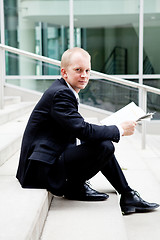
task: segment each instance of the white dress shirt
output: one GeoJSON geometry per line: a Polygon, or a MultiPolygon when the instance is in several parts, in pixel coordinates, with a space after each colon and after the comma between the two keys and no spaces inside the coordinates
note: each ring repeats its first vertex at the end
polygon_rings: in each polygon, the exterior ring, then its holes
{"type": "Polygon", "coordinates": [[[78,104],[80,103],[80,99],[78,94],[71,86],[68,82],[66,82],[68,86],[74,94],[77,100],[78,104]]]}

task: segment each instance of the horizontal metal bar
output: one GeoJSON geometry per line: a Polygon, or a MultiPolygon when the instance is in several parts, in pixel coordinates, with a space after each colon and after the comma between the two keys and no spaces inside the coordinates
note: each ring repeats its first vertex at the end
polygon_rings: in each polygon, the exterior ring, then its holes
{"type": "Polygon", "coordinates": [[[110,81],[125,85],[135,88],[141,89],[145,89],[148,92],[156,93],[156,94],[160,95],[160,89],[159,89],[152,87],[142,84],[132,82],[127,80],[121,79],[121,78],[109,75],[97,72],[92,70],[91,73],[92,75],[100,77],[102,79],[110,80],[110,81]]]}
{"type": "Polygon", "coordinates": [[[57,60],[56,60],[46,57],[36,54],[32,53],[26,51],[11,47],[6,45],[0,44],[0,48],[5,49],[5,50],[16,54],[21,55],[32,58],[33,59],[48,63],[53,64],[59,66],[60,66],[61,62],[57,60]]]}
{"type": "MultiPolygon", "coordinates": [[[[56,79],[61,77],[61,75],[6,75],[5,78],[7,80],[23,79],[43,79],[41,80],[45,79],[43,80],[48,79],[56,79]]],[[[96,77],[92,76],[90,76],[90,79],[94,80],[98,80],[102,78],[101,77],[97,77],[96,75],[96,77]]]]}
{"type": "MultiPolygon", "coordinates": [[[[51,79],[56,79],[61,78],[61,75],[8,75],[4,78],[7,80],[23,79],[36,79],[36,80],[40,79],[42,80],[49,79],[53,80],[51,79]]],[[[96,79],[94,76],[91,76],[90,79],[95,80],[101,79],[96,77],[96,79]]]]}
{"type": "MultiPolygon", "coordinates": [[[[144,89],[148,92],[151,92],[160,95],[160,89],[159,89],[142,84],[132,82],[115,76],[109,75],[95,71],[92,70],[91,72],[91,76],[95,76],[95,77],[108,80],[114,82],[124,85],[130,86],[131,87],[140,89],[144,89]]],[[[37,54],[31,53],[26,51],[11,47],[6,45],[0,44],[0,48],[13,53],[21,55],[32,58],[33,59],[49,63],[55,65],[60,66],[60,64],[61,62],[57,60],[51,59],[47,57],[41,56],[37,54]]]]}
{"type": "Polygon", "coordinates": [[[21,79],[37,79],[35,80],[41,79],[39,80],[52,79],[50,80],[54,79],[57,79],[61,77],[61,75],[9,75],[5,77],[6,80],[10,80],[21,79]]]}
{"type": "MultiPolygon", "coordinates": [[[[125,79],[129,79],[138,80],[139,79],[139,75],[138,74],[134,74],[126,75],[127,74],[123,75],[124,74],[119,75],[113,74],[115,75],[110,75],[113,76],[125,79]]],[[[143,80],[148,79],[155,79],[160,80],[160,74],[143,74],[143,80]]]]}

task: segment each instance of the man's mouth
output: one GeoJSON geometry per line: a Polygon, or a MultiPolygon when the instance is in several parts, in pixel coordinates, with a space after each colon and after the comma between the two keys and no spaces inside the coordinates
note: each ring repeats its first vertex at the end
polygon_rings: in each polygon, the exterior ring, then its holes
{"type": "Polygon", "coordinates": [[[87,84],[87,81],[79,81],[79,83],[83,84],[87,84]]]}

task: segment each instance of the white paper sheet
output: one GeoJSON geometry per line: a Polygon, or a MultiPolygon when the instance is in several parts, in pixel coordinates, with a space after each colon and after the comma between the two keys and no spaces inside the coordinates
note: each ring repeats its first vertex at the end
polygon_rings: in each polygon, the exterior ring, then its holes
{"type": "Polygon", "coordinates": [[[139,107],[133,102],[130,103],[121,109],[109,116],[100,121],[101,124],[104,125],[112,125],[119,124],[125,121],[141,121],[140,117],[147,120],[149,120],[153,117],[151,116],[155,113],[147,113],[147,114],[139,107]]]}

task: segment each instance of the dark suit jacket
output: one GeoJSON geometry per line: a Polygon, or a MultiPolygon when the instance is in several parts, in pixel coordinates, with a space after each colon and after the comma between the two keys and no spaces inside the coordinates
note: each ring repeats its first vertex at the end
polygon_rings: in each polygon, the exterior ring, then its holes
{"type": "Polygon", "coordinates": [[[86,142],[109,140],[116,142],[119,142],[119,132],[117,126],[99,126],[94,124],[90,124],[84,121],[83,117],[78,112],[78,105],[74,94],[68,87],[64,79],[62,78],[55,81],[48,90],[44,93],[42,97],[35,107],[30,117],[24,133],[21,149],[20,159],[17,173],[17,177],[23,187],[36,188],[46,188],[46,182],[45,175],[49,173],[49,169],[52,168],[52,175],[53,187],[55,190],[55,194],[62,195],[62,189],[65,179],[65,170],[63,161],[59,161],[59,158],[66,148],[75,145],[76,138],[86,142]],[[41,164],[41,170],[44,166],[45,171],[39,173],[39,178],[36,177],[38,173],[38,164],[41,164]]]}

